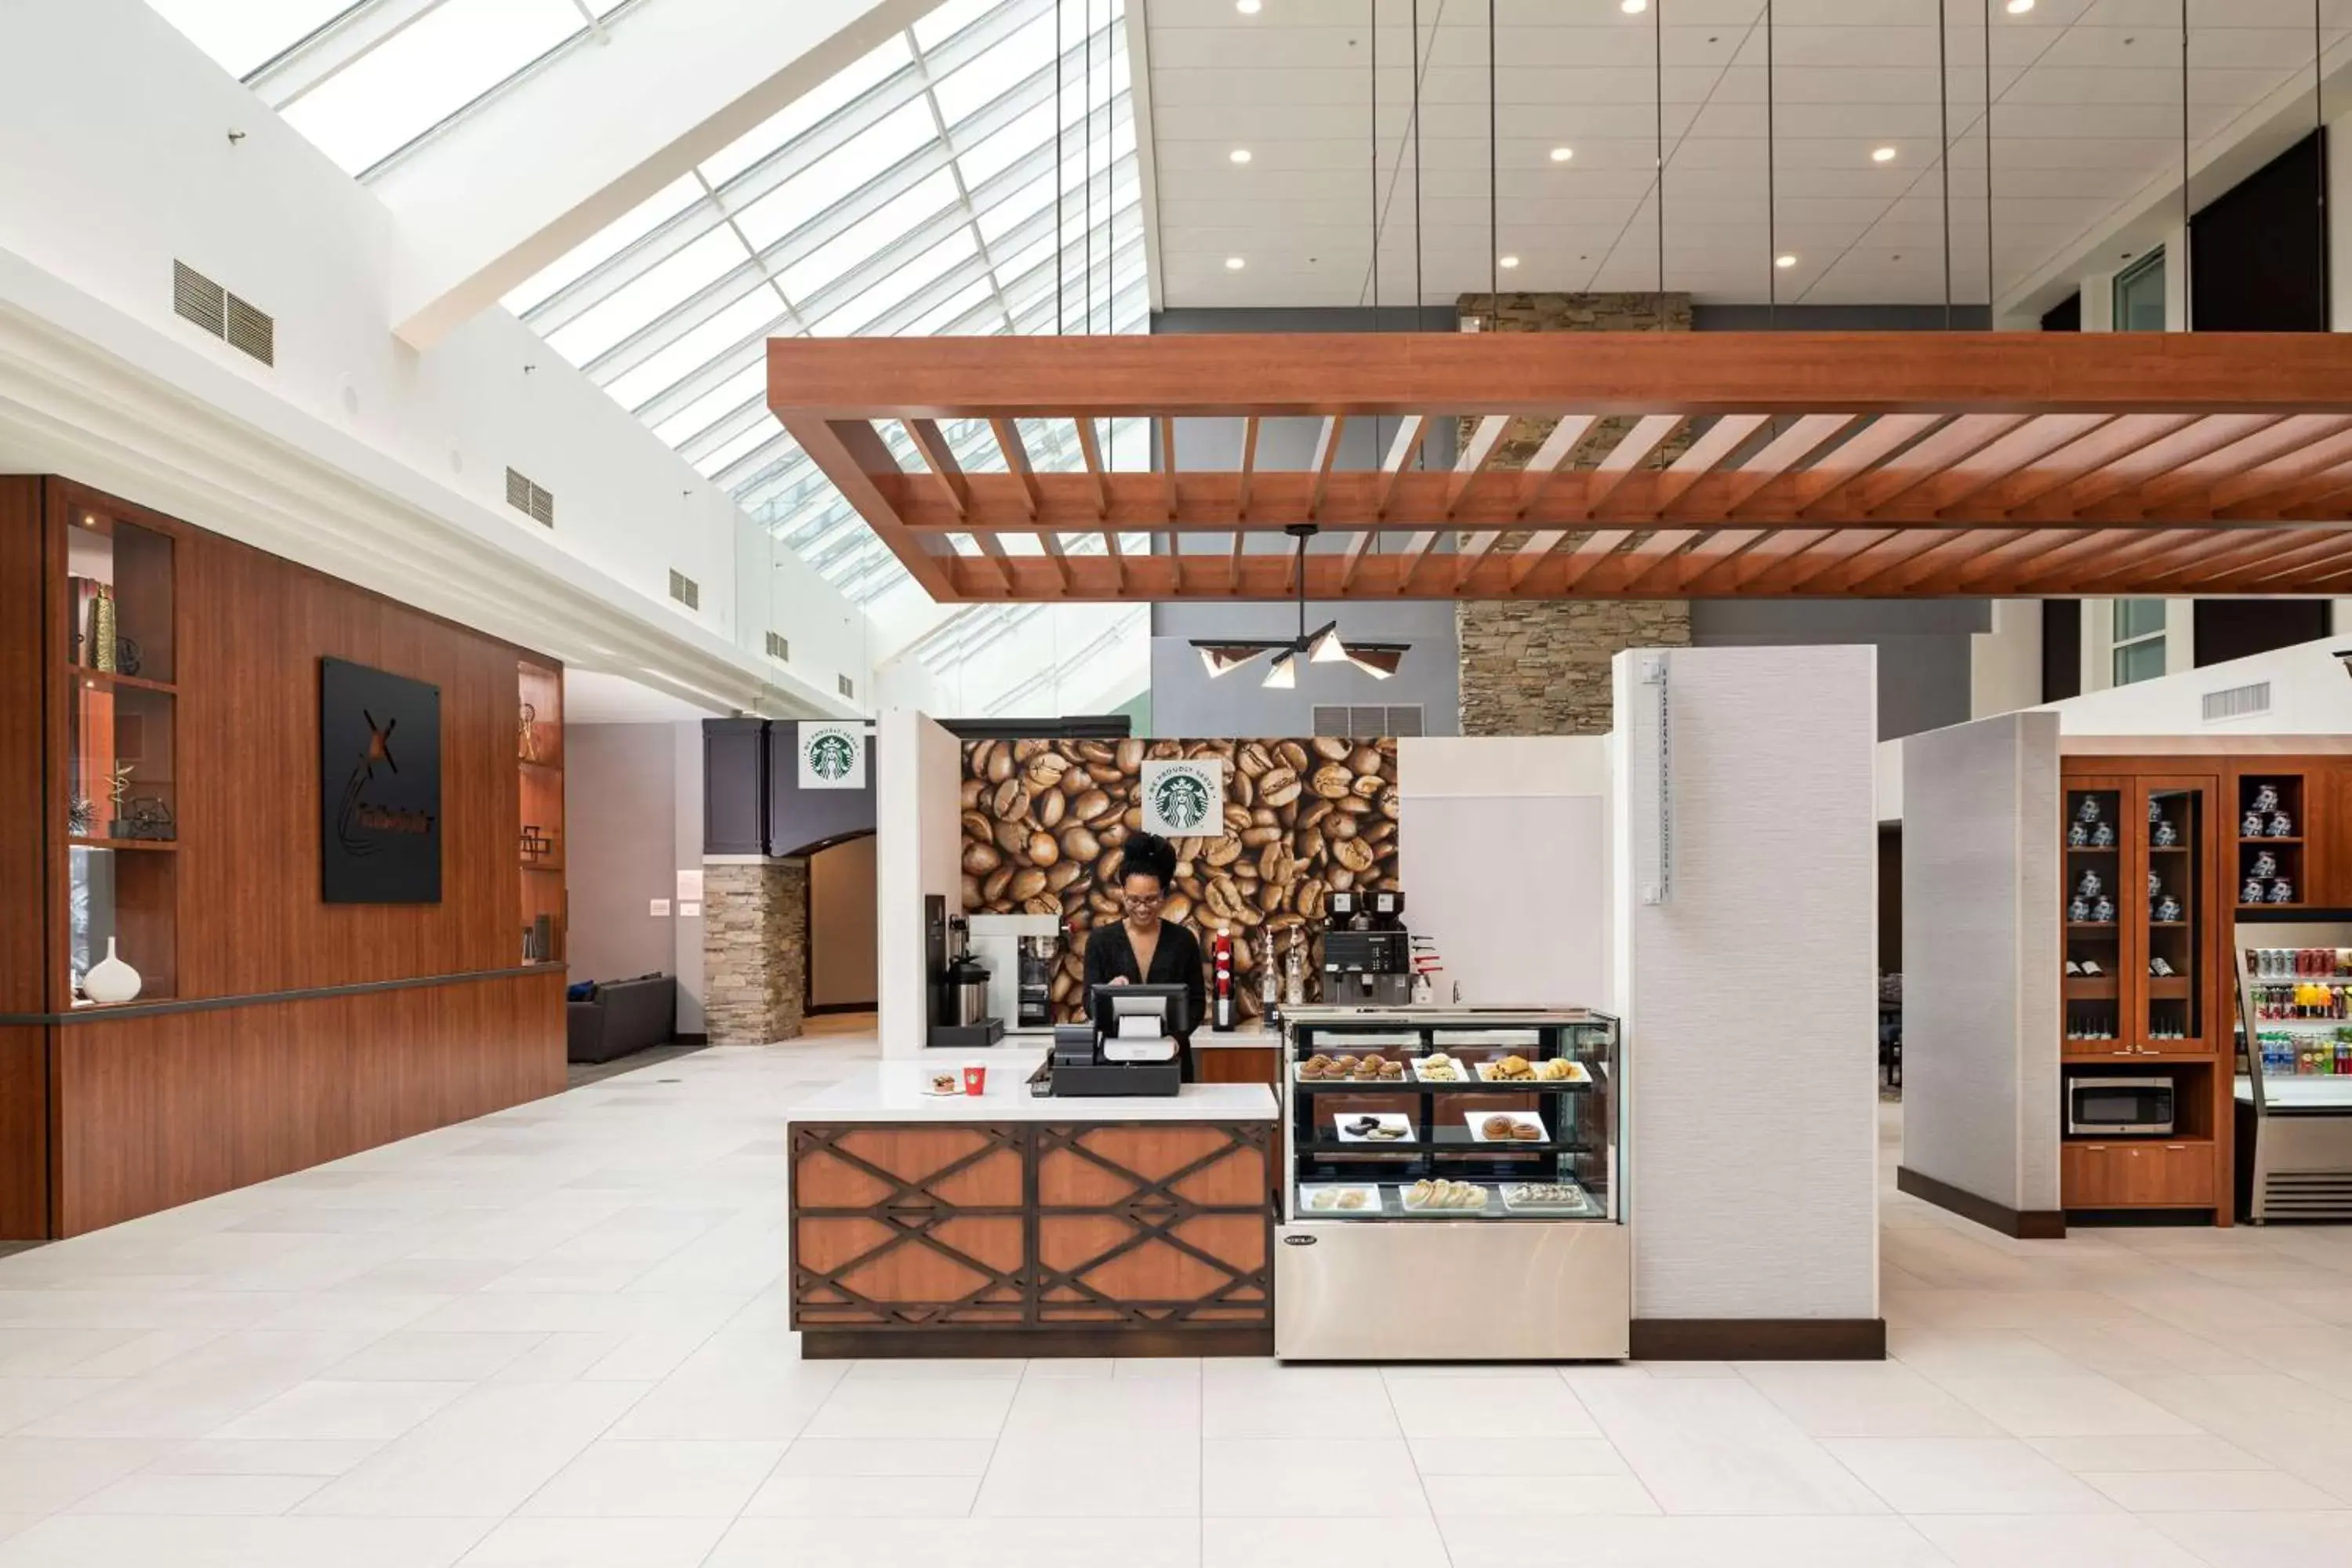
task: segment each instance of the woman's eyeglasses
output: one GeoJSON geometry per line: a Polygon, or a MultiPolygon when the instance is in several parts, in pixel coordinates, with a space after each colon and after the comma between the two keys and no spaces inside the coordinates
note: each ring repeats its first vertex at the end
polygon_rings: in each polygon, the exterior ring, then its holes
{"type": "Polygon", "coordinates": [[[1159,906],[1164,902],[1164,892],[1139,894],[1129,892],[1121,894],[1129,908],[1147,908],[1159,906]]]}

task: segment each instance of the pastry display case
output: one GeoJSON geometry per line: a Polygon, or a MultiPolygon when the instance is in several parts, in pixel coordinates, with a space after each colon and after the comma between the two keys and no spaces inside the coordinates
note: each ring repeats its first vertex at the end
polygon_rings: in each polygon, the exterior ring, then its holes
{"type": "Polygon", "coordinates": [[[1626,1354],[1630,1319],[1630,1258],[1622,1165],[1622,1031],[1617,1018],[1583,1009],[1304,1007],[1287,1011],[1281,1092],[1285,1172],[1276,1258],[1276,1354],[1290,1359],[1608,1359],[1626,1354]],[[1476,1331],[1431,1338],[1433,1322],[1475,1323],[1476,1331]]]}

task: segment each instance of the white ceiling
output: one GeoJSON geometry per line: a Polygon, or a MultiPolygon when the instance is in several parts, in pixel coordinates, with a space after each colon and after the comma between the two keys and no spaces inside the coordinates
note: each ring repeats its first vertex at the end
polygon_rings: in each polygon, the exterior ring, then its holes
{"type": "MultiPolygon", "coordinates": [[[[1419,258],[1411,125],[1412,0],[1265,0],[1257,16],[1239,15],[1233,0],[1145,0],[1162,299],[1167,307],[1356,306],[1370,302],[1374,187],[1384,208],[1379,300],[1410,302],[1418,264],[1423,301],[1442,304],[1498,279],[1505,289],[1653,289],[1659,286],[1655,164],[1660,117],[1658,49],[1663,45],[1665,287],[1713,301],[1922,302],[1945,299],[1946,174],[1939,165],[1938,0],[1779,0],[1772,5],[1771,138],[1768,142],[1766,0],[1656,0],[1641,15],[1624,15],[1618,0],[1494,0],[1495,92],[1489,96],[1489,0],[1419,0],[1422,68],[1419,258]],[[1380,158],[1374,176],[1370,18],[1378,5],[1380,158]],[[1493,269],[1496,255],[1517,255],[1517,269],[1493,269]]],[[[2180,0],[2040,0],[2022,16],[1997,0],[1939,0],[1948,15],[1951,287],[1962,303],[1986,300],[1985,37],[1990,10],[1995,276],[2005,291],[2105,221],[2181,159],[2180,0]]],[[[2312,79],[2314,0],[2189,0],[2189,135],[2198,145],[2227,139],[2271,95],[2312,79]]],[[[2329,50],[2352,32],[2352,0],[2319,0],[2329,50]]]]}

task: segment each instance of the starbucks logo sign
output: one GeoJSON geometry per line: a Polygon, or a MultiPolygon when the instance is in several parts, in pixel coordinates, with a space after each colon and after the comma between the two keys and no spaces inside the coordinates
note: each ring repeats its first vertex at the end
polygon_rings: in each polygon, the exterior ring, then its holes
{"type": "Polygon", "coordinates": [[[799,734],[799,783],[802,788],[863,788],[866,781],[866,738],[862,727],[854,724],[803,723],[799,734]]]}
{"type": "Polygon", "coordinates": [[[1224,797],[1223,759],[1146,761],[1142,765],[1140,781],[1145,830],[1165,836],[1191,836],[1222,831],[1224,797]]]}

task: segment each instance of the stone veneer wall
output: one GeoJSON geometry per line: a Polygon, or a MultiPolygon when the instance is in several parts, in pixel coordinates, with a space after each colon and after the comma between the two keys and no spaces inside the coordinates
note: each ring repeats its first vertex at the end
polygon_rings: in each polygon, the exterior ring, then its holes
{"type": "MultiPolygon", "coordinates": [[[[1612,728],[1611,659],[1617,651],[1634,647],[1685,647],[1691,643],[1689,607],[1685,601],[1559,600],[1555,601],[1463,601],[1455,606],[1460,660],[1460,727],[1465,736],[1517,734],[1603,734],[1612,728]]],[[[1682,293],[1518,294],[1461,296],[1457,305],[1462,321],[1478,320],[1483,330],[1512,331],[1691,331],[1691,298],[1682,293]]],[[[1548,421],[1522,420],[1503,442],[1491,466],[1497,468],[1522,468],[1552,427],[1548,421]]],[[[1570,460],[1574,466],[1591,467],[1633,426],[1629,417],[1601,420],[1570,460]]],[[[1523,535],[1502,539],[1497,552],[1516,548],[1523,535]]],[[[1663,447],[1667,460],[1679,454],[1683,440],[1663,447]]]]}
{"type": "Polygon", "coordinates": [[[807,964],[808,867],[805,858],[707,864],[703,904],[706,1032],[711,1044],[764,1044],[798,1037],[803,1032],[807,964]]]}

